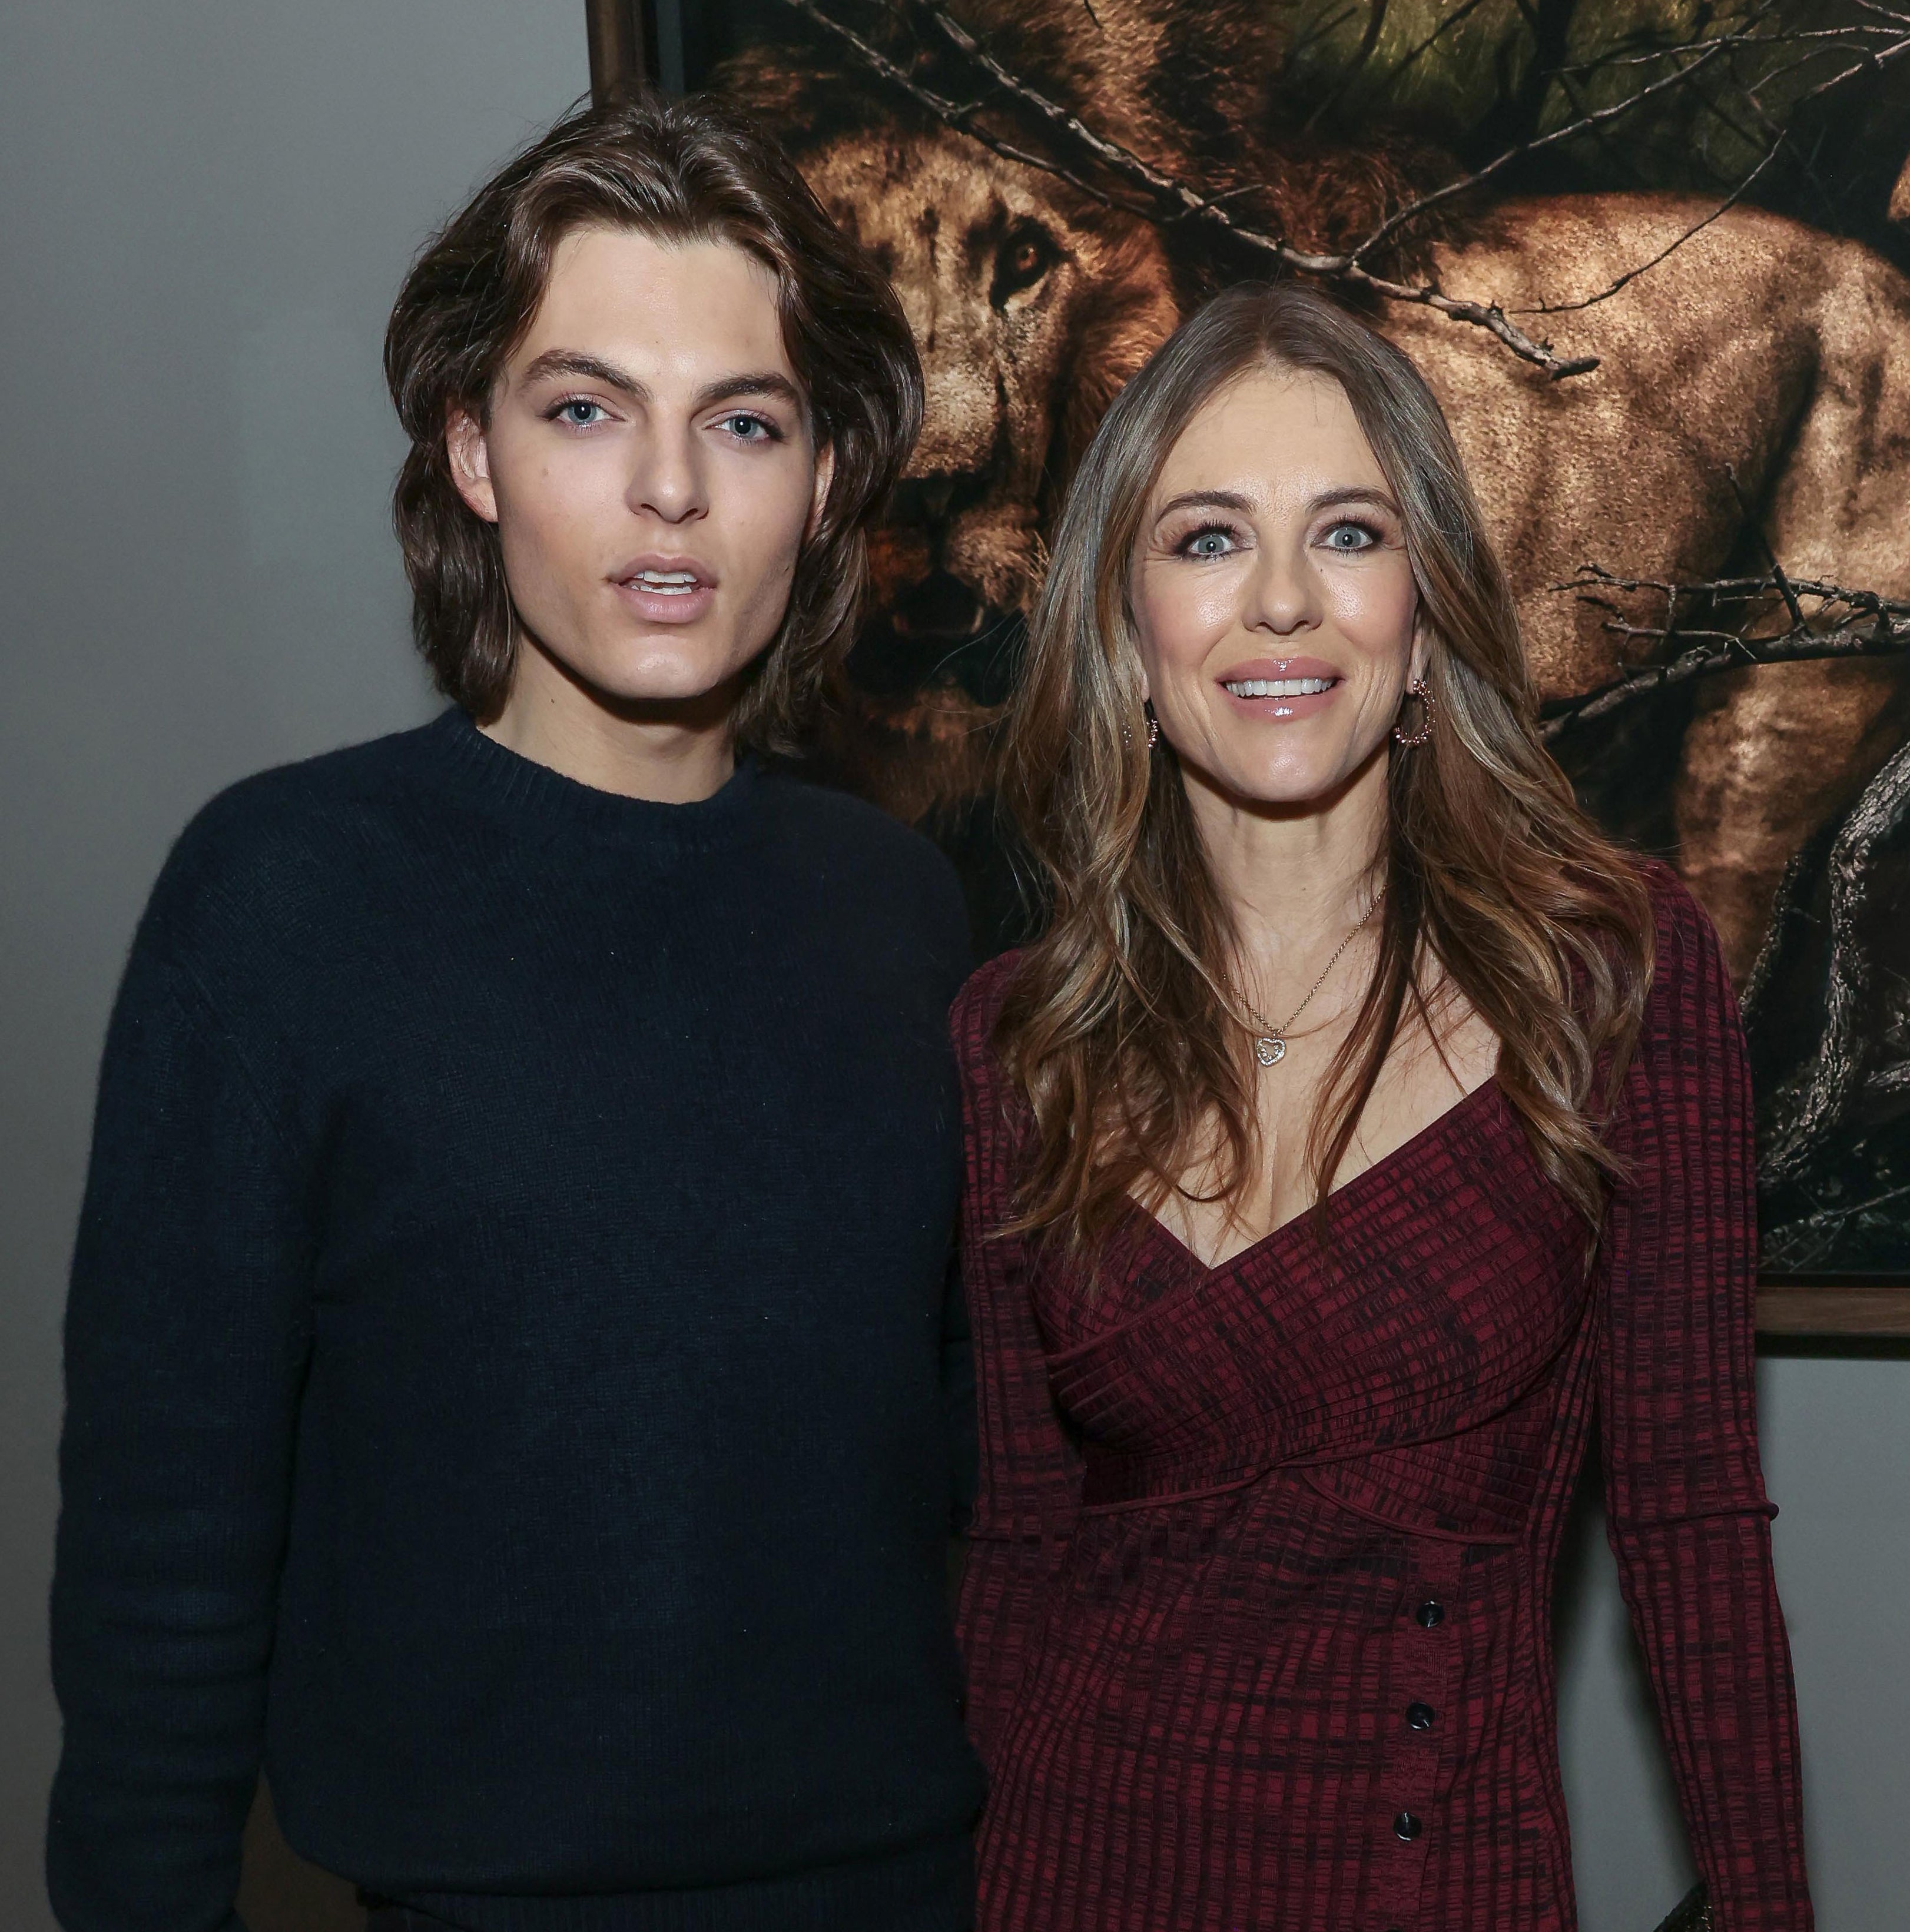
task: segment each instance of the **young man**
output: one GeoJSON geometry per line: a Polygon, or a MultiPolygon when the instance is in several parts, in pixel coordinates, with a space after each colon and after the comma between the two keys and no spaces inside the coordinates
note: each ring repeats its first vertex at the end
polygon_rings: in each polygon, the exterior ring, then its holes
{"type": "Polygon", "coordinates": [[[392,319],[387,374],[413,444],[396,499],[421,646],[455,706],[432,726],[248,781],[211,805],[179,842],[140,930],[110,1037],[71,1305],[53,1660],[67,1730],[49,1830],[50,1892],[69,1932],[232,1932],[240,1832],[263,1760],[291,1844],[365,1888],[378,1924],[497,1932],[943,1932],[968,1924],[978,1768],[963,1736],[943,1578],[968,1373],[966,1331],[943,1308],[958,1124],[944,1015],[966,968],[966,923],[951,873],[924,842],[860,805],[766,772],[845,650],[864,574],[863,526],[905,458],[921,410],[919,368],[893,296],[771,147],[713,110],[654,100],[570,118],[503,171],[422,254],[392,319]]]}

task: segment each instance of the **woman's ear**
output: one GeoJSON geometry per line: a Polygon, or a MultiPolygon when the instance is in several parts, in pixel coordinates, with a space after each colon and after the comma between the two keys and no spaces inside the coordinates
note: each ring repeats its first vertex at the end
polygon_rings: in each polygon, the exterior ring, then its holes
{"type": "Polygon", "coordinates": [[[820,523],[833,482],[836,463],[833,444],[824,444],[817,451],[810,510],[805,526],[803,540],[806,543],[812,538],[820,523]]]}
{"type": "Polygon", "coordinates": [[[445,437],[449,465],[454,484],[467,507],[483,520],[494,524],[499,520],[496,495],[490,476],[488,442],[484,429],[467,409],[453,405],[447,412],[445,437]]]}

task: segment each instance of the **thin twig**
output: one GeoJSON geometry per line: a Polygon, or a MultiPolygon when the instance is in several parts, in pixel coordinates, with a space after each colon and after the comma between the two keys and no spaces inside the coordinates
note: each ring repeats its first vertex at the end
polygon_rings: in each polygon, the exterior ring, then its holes
{"type": "Polygon", "coordinates": [[[1773,556],[1767,574],[1695,583],[1620,578],[1597,564],[1587,563],[1571,582],[1552,586],[1609,614],[1601,628],[1619,638],[1626,648],[1655,654],[1625,665],[1617,676],[1595,689],[1551,708],[1540,728],[1544,740],[1553,743],[1574,728],[1638,701],[1708,675],[1749,666],[1820,660],[1902,656],[1910,653],[1910,602],[1823,580],[1791,578],[1773,556]],[[1782,600],[1791,622],[1780,634],[1746,635],[1755,613],[1740,628],[1693,626],[1678,620],[1680,608],[1767,604],[1774,597],[1782,600]],[[1662,601],[1665,616],[1659,624],[1640,623],[1628,620],[1609,593],[1653,596],[1662,601]],[[1806,598],[1818,608],[1807,614],[1802,606],[1806,598]],[[1662,653],[1680,645],[1677,655],[1666,658],[1662,653]]]}
{"type": "MultiPolygon", "coordinates": [[[[1512,147],[1472,173],[1445,184],[1395,210],[1349,251],[1316,254],[1233,218],[1218,198],[1200,192],[1086,124],[1068,109],[1007,68],[941,4],[924,4],[913,10],[1010,101],[1106,174],[1139,193],[1140,202],[1125,200],[1053,158],[1008,140],[983,121],[984,102],[958,102],[926,86],[815,0],[784,0],[784,4],[933,117],[1008,160],[1053,175],[1098,202],[1170,226],[1193,228],[1295,272],[1359,289],[1389,302],[1421,306],[1490,333],[1516,356],[1558,380],[1590,372],[1599,365],[1597,356],[1563,357],[1520,328],[1500,304],[1450,296],[1434,282],[1415,286],[1374,272],[1367,264],[1374,254],[1416,218],[1489,181],[1517,161],[1582,134],[1602,132],[1621,116],[1672,87],[1685,86],[1710,63],[1741,49],[1774,46],[1802,36],[1758,32],[1768,8],[1758,8],[1744,28],[1651,54],[1652,59],[1691,58],[1612,106],[1581,112],[1557,128],[1512,147]]],[[[1720,206],[1652,260],[1624,274],[1608,289],[1582,302],[1510,312],[1525,315],[1593,306],[1658,264],[1734,205],[1773,158],[1783,136],[1780,128],[1759,164],[1720,206]]],[[[1910,38],[1863,57],[1803,97],[1809,100],[1910,49],[1910,38]]],[[[1821,30],[1848,44],[1853,34],[1876,34],[1875,28],[1821,30]]],[[[1899,25],[1899,17],[1872,7],[1869,10],[1899,25]]],[[[1770,126],[1769,118],[1753,99],[1751,107],[1770,126]]]]}
{"type": "Polygon", "coordinates": [[[1458,196],[1477,188],[1515,163],[1613,122],[1671,88],[1685,85],[1725,50],[1755,38],[1748,33],[1744,35],[1722,38],[1693,61],[1608,107],[1594,110],[1531,140],[1514,146],[1467,176],[1445,184],[1405,205],[1381,223],[1353,252],[1356,259],[1383,246],[1404,225],[1458,196]]]}
{"type": "Polygon", "coordinates": [[[1098,201],[1146,218],[1152,211],[1122,203],[1050,158],[1023,148],[996,134],[978,121],[981,103],[959,104],[925,87],[854,29],[833,18],[813,0],[784,0],[822,33],[836,39],[876,74],[947,125],[974,139],[1000,157],[1055,176],[1098,201]]]}
{"type": "Polygon", "coordinates": [[[1653,256],[1625,272],[1597,292],[1581,299],[1558,303],[1542,302],[1532,308],[1512,310],[1512,314],[1554,314],[1584,310],[1613,298],[1632,282],[1659,265],[1737,204],[1782,149],[1784,137],[1782,134],[1727,197],[1653,256]]]}
{"type": "MultiPolygon", "coordinates": [[[[922,10],[950,44],[988,75],[1002,91],[1095,156],[1104,166],[1158,199],[1165,219],[1221,231],[1234,242],[1299,272],[1351,284],[1394,302],[1421,305],[1488,331],[1521,359],[1544,369],[1554,380],[1588,372],[1599,365],[1596,357],[1563,358],[1509,322],[1500,305],[1451,297],[1433,284],[1416,287],[1371,272],[1356,257],[1371,246],[1370,240],[1351,253],[1322,254],[1299,250],[1283,238],[1236,222],[1213,198],[1203,195],[1083,123],[1077,116],[1005,67],[938,5],[922,10]]],[[[824,18],[815,0],[785,0],[809,18],[824,18]]]]}

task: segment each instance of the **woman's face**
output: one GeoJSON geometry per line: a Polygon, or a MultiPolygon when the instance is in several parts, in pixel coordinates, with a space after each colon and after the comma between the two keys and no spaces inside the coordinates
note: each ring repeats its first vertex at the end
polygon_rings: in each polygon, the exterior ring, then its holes
{"type": "Polygon", "coordinates": [[[1188,781],[1242,802],[1299,807],[1331,801],[1374,763],[1398,716],[1407,682],[1419,671],[1415,633],[1416,597],[1398,506],[1341,388],[1317,374],[1266,369],[1240,379],[1206,404],[1172,448],[1149,500],[1132,566],[1131,593],[1148,689],[1162,734],[1176,752],[1188,781]]]}
{"type": "Polygon", "coordinates": [[[498,527],[509,589],[530,644],[578,684],[612,701],[701,699],[733,680],[773,639],[785,614],[800,542],[828,488],[830,454],[815,448],[806,404],[784,346],[773,276],[749,254],[724,242],[663,243],[631,231],[593,226],[572,231],[557,246],[543,301],[497,382],[486,423],[455,418],[447,436],[456,480],[467,504],[498,527]]]}

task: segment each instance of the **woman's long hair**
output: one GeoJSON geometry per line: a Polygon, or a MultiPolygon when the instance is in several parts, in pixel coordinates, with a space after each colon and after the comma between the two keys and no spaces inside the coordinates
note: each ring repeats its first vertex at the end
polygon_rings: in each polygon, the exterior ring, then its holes
{"type": "Polygon", "coordinates": [[[1197,412],[1236,380],[1260,369],[1317,372],[1341,386],[1401,507],[1436,712],[1430,741],[1410,749],[1389,744],[1388,830],[1374,864],[1386,886],[1375,973],[1324,1082],[1308,1151],[1322,1234],[1328,1192],[1408,1010],[1431,1028],[1425,994],[1432,963],[1500,1036],[1497,1078],[1545,1172],[1594,1227],[1617,1167],[1601,1136],[1607,1094],[1630,1058],[1652,970],[1650,904],[1635,866],[1587,820],[1542,742],[1514,604],[1440,407],[1412,362],[1371,328],[1302,286],[1240,285],[1221,295],[1179,329],[1113,404],[1082,464],[1059,521],[1005,751],[1004,792],[1045,879],[1051,922],[1018,966],[995,1036],[1006,1070],[1032,1105],[1034,1145],[1016,1228],[1092,1251],[1134,1196],[1157,1209],[1193,1172],[1232,1202],[1258,1156],[1252,1061],[1225,992],[1236,937],[1170,746],[1149,752],[1130,566],[1164,460],[1197,412]]]}

